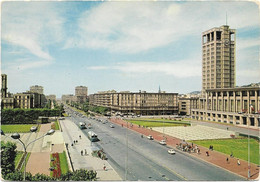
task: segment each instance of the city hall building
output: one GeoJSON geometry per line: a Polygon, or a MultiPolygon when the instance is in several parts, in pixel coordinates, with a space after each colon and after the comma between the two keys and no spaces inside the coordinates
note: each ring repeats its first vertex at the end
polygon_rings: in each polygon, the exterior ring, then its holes
{"type": "Polygon", "coordinates": [[[198,100],[198,107],[191,110],[192,119],[212,121],[226,123],[253,128],[258,128],[260,125],[260,106],[259,85],[248,87],[235,87],[236,80],[235,79],[235,63],[236,33],[235,29],[231,29],[226,24],[220,27],[211,29],[202,33],[202,92],[201,96],[198,100]]]}
{"type": "Polygon", "coordinates": [[[137,115],[171,115],[178,114],[178,93],[167,93],[163,92],[155,93],[150,93],[143,91],[133,93],[128,91],[123,92],[109,91],[104,92],[100,92],[89,96],[89,101],[91,105],[107,107],[111,109],[111,112],[117,112],[122,114],[126,114],[133,113],[137,115]]]}

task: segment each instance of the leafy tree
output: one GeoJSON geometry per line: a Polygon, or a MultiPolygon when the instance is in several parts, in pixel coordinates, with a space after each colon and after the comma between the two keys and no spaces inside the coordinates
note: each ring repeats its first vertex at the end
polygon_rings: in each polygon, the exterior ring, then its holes
{"type": "Polygon", "coordinates": [[[6,176],[6,175],[15,171],[15,162],[16,152],[15,150],[17,147],[15,143],[7,142],[8,143],[1,142],[1,170],[2,176],[6,176]]]}

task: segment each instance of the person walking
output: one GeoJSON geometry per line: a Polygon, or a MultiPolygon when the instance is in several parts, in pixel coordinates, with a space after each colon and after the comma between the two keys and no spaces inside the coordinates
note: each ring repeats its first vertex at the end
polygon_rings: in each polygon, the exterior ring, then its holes
{"type": "Polygon", "coordinates": [[[229,162],[229,158],[227,156],[226,161],[228,164],[229,162]]]}
{"type": "Polygon", "coordinates": [[[83,150],[81,150],[81,155],[83,155],[83,150]]]}
{"type": "Polygon", "coordinates": [[[104,164],[103,166],[103,170],[106,171],[106,165],[104,164]]]}
{"type": "Polygon", "coordinates": [[[237,165],[240,165],[240,162],[238,158],[237,161],[237,165]]]}

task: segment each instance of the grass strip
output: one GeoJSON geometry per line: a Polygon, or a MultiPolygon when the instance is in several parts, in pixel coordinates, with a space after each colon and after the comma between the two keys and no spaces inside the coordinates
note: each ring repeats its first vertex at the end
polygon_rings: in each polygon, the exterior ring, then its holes
{"type": "Polygon", "coordinates": [[[24,152],[20,151],[17,151],[15,159],[15,168],[17,168],[17,164],[18,165],[20,160],[23,155],[24,152]]]}
{"type": "Polygon", "coordinates": [[[22,125],[1,125],[1,129],[5,132],[3,133],[15,133],[15,132],[19,133],[23,133],[30,132],[31,127],[34,126],[38,126],[35,124],[28,124],[24,125],[20,124],[22,125]]]}
{"type": "MultiPolygon", "coordinates": [[[[193,143],[209,148],[210,145],[213,145],[214,149],[215,150],[222,153],[229,155],[232,153],[233,153],[234,157],[237,158],[242,159],[246,161],[248,161],[248,139],[246,138],[240,138],[236,139],[228,139],[208,140],[204,140],[192,141],[193,143]]],[[[259,143],[258,141],[254,139],[250,139],[250,162],[256,164],[260,165],[259,158],[259,143]]]]}
{"type": "Polygon", "coordinates": [[[65,151],[61,152],[63,153],[59,153],[60,163],[61,170],[62,174],[66,174],[69,170],[67,159],[65,151]]]}

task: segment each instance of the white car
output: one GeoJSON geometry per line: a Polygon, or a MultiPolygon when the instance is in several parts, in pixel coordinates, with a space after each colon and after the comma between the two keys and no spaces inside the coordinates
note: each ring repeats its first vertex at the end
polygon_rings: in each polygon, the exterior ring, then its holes
{"type": "Polygon", "coordinates": [[[174,149],[170,149],[169,148],[168,153],[173,155],[174,154],[176,153],[174,149]]]}
{"type": "Polygon", "coordinates": [[[31,132],[36,132],[37,130],[37,126],[32,126],[30,129],[31,132]]]}
{"type": "Polygon", "coordinates": [[[114,128],[114,125],[112,124],[109,126],[112,128],[114,128]]]}
{"type": "Polygon", "coordinates": [[[166,141],[165,140],[161,140],[159,143],[162,145],[166,145],[166,141]]]}
{"type": "Polygon", "coordinates": [[[148,135],[147,137],[149,140],[153,140],[153,136],[152,135],[148,135]]]}

